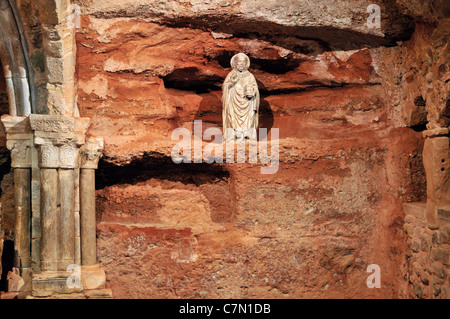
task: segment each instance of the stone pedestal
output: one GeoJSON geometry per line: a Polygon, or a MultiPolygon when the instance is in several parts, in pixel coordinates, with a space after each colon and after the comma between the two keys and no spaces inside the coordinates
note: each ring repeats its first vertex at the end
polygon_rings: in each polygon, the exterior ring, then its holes
{"type": "Polygon", "coordinates": [[[106,282],[106,275],[103,267],[98,264],[94,264],[96,265],[88,266],[82,266],[82,275],[81,273],[82,283],[84,289],[89,290],[95,290],[105,288],[106,282]]]}
{"type": "Polygon", "coordinates": [[[449,128],[439,128],[441,129],[429,130],[423,132],[425,139],[423,154],[423,161],[427,179],[427,198],[426,215],[428,228],[435,229],[439,228],[440,220],[438,217],[438,211],[441,211],[450,205],[450,149],[449,128]]]}
{"type": "Polygon", "coordinates": [[[67,294],[80,293],[83,289],[82,285],[74,286],[69,285],[71,273],[65,272],[56,272],[46,271],[39,274],[33,274],[33,278],[32,285],[33,285],[32,296],[37,297],[49,297],[56,294],[67,294]]]}

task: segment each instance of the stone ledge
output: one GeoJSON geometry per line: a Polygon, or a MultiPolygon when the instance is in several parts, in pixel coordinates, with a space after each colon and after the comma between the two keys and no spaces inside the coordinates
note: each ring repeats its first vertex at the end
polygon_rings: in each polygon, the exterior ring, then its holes
{"type": "Polygon", "coordinates": [[[98,289],[94,290],[84,290],[83,293],[85,295],[86,299],[113,299],[112,291],[109,289],[98,289]]]}
{"type": "Polygon", "coordinates": [[[424,202],[412,202],[410,203],[404,203],[402,204],[405,215],[406,216],[411,215],[423,221],[427,220],[426,219],[425,217],[426,207],[426,203],[424,202]]]}
{"type": "Polygon", "coordinates": [[[46,272],[42,273],[33,275],[32,284],[32,297],[49,297],[55,294],[57,295],[61,294],[64,295],[76,293],[80,293],[82,291],[82,287],[78,288],[69,288],[67,283],[68,279],[71,274],[64,272],[46,272]]]}
{"type": "Polygon", "coordinates": [[[424,138],[438,137],[441,136],[448,136],[449,134],[449,129],[447,128],[436,128],[438,129],[427,130],[422,133],[424,138]]]}
{"type": "Polygon", "coordinates": [[[30,123],[28,117],[16,116],[11,116],[6,114],[1,116],[1,121],[5,130],[6,134],[31,134],[31,128],[30,123]]]}
{"type": "Polygon", "coordinates": [[[31,296],[27,296],[26,299],[86,299],[85,295],[84,295],[80,293],[72,293],[70,294],[54,294],[50,296],[43,297],[31,296]]]}
{"type": "Polygon", "coordinates": [[[49,133],[58,133],[62,134],[73,133],[85,135],[89,126],[90,118],[77,118],[68,116],[58,115],[47,115],[31,114],[29,118],[30,118],[30,124],[33,131],[49,133]]]}
{"type": "Polygon", "coordinates": [[[449,221],[450,221],[450,204],[449,206],[445,206],[437,209],[437,217],[442,220],[449,221]]]}

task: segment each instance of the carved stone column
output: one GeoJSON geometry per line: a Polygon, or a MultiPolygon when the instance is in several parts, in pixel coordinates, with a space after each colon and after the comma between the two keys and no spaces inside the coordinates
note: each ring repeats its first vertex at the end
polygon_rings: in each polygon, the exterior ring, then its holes
{"type": "MultiPolygon", "coordinates": [[[[75,215],[74,211],[75,197],[75,170],[78,166],[79,160],[79,149],[84,144],[86,131],[89,123],[89,119],[52,115],[32,115],[30,117],[31,128],[34,132],[34,143],[38,150],[38,160],[41,173],[40,202],[41,217],[40,268],[43,273],[33,277],[33,296],[43,296],[55,293],[67,293],[74,290],[69,290],[64,280],[68,266],[75,263],[75,249],[76,245],[75,230],[75,215]]],[[[82,288],[78,287],[78,291],[82,288]]]]}
{"type": "Polygon", "coordinates": [[[96,230],[95,207],[95,171],[98,167],[98,161],[102,155],[101,151],[103,150],[103,138],[91,138],[86,140],[86,143],[81,150],[80,191],[80,207],[81,237],[81,257],[82,265],[94,265],[97,263],[96,252],[96,230]]]}
{"type": "Polygon", "coordinates": [[[32,297],[48,297],[57,294],[67,294],[78,293],[84,290],[92,298],[96,296],[110,297],[110,291],[103,289],[107,280],[103,268],[97,263],[96,254],[95,191],[95,173],[103,146],[103,138],[85,138],[89,122],[89,118],[79,118],[57,115],[41,115],[33,114],[28,117],[3,116],[1,120],[7,134],[7,146],[11,151],[12,167],[14,171],[16,219],[15,228],[15,264],[25,282],[20,297],[27,297],[31,291],[32,297]],[[72,273],[67,270],[69,265],[75,264],[82,268],[80,285],[73,286],[68,284],[68,280],[72,273]],[[35,217],[34,208],[39,209],[35,217]]]}
{"type": "Polygon", "coordinates": [[[103,287],[106,282],[105,272],[101,266],[97,264],[96,249],[96,229],[95,206],[95,171],[98,166],[98,162],[101,156],[104,145],[102,138],[88,138],[81,150],[80,181],[80,203],[81,253],[83,286],[87,289],[97,289],[103,287]]]}
{"type": "Polygon", "coordinates": [[[41,271],[65,271],[68,265],[73,264],[75,260],[75,227],[74,204],[74,169],[78,167],[79,148],[83,145],[88,122],[83,118],[84,126],[77,128],[76,119],[71,117],[42,115],[30,115],[31,126],[34,132],[34,142],[38,149],[39,165],[41,169],[41,271]]]}
{"type": "Polygon", "coordinates": [[[20,117],[4,115],[1,119],[7,134],[7,147],[11,152],[11,166],[14,172],[15,208],[16,213],[14,237],[15,256],[14,257],[14,267],[18,268],[20,276],[24,279],[25,284],[22,289],[23,293],[31,289],[31,225],[31,186],[32,142],[32,135],[30,126],[27,117],[20,117]]]}

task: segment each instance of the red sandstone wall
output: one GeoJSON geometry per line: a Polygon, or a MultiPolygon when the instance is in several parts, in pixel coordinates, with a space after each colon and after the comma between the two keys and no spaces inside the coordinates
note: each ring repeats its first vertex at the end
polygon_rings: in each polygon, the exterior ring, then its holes
{"type": "MultiPolygon", "coordinates": [[[[415,32],[410,40],[396,47],[385,50],[383,59],[386,66],[395,65],[395,69],[385,67],[385,85],[392,108],[390,118],[393,123],[432,129],[439,127],[448,127],[450,116],[450,100],[449,96],[450,88],[450,74],[448,62],[450,58],[450,51],[448,50],[449,20],[435,16],[433,23],[417,23],[415,32]]],[[[404,228],[407,235],[406,261],[407,265],[405,276],[408,282],[408,288],[405,297],[412,298],[440,298],[447,299],[449,295],[449,282],[450,248],[448,218],[445,214],[439,218],[440,227],[429,227],[425,219],[425,204],[416,203],[405,206],[404,228]]],[[[419,15],[421,6],[412,6],[419,15]]],[[[445,176],[444,168],[438,168],[440,175],[445,176]]],[[[438,173],[431,178],[440,177],[438,173]]],[[[433,154],[424,154],[430,158],[433,154]]],[[[443,157],[441,166],[445,162],[443,157]]]]}
{"type": "MultiPolygon", "coordinates": [[[[97,173],[98,256],[107,273],[108,284],[117,298],[214,298],[241,297],[283,298],[420,297],[430,297],[436,292],[423,282],[429,264],[421,249],[415,255],[404,229],[403,202],[423,200],[426,188],[421,155],[423,143],[420,131],[428,120],[428,109],[434,120],[445,121],[445,87],[435,86],[434,78],[444,82],[448,69],[441,68],[445,43],[436,51],[428,46],[445,37],[428,18],[436,14],[436,8],[423,1],[407,0],[403,11],[395,10],[394,1],[384,1],[399,17],[388,19],[388,25],[408,22],[406,13],[426,25],[417,25],[412,39],[392,48],[380,47],[375,33],[363,36],[356,30],[336,31],[337,20],[325,40],[339,41],[340,50],[327,48],[322,41],[300,39],[283,28],[278,38],[246,34],[211,33],[203,19],[193,29],[191,16],[177,22],[171,7],[141,8],[138,1],[97,1],[102,12],[96,11],[94,1],[78,0],[85,13],[77,33],[78,106],[82,115],[92,118],[90,133],[106,138],[105,156],[97,173]],[[221,126],[220,86],[229,69],[230,56],[239,50],[248,53],[262,94],[261,126],[280,128],[280,168],[276,175],[260,175],[258,164],[196,164],[174,165],[170,158],[172,129],[182,126],[191,129],[193,119],[202,119],[205,126],[221,126]],[[381,266],[382,289],[368,289],[366,267],[373,262],[381,266]],[[358,43],[352,50],[346,46],[367,38],[373,41],[371,50],[358,43]],[[170,21],[158,20],[158,10],[166,10],[170,21]],[[124,10],[117,10],[126,3],[135,4],[124,10]],[[420,288],[414,288],[413,282],[419,282],[420,288]],[[421,258],[422,265],[413,264],[421,258]]],[[[22,0],[19,7],[22,12],[41,105],[45,99],[45,68],[37,10],[29,0],[22,0]]],[[[4,231],[10,237],[13,223],[12,174],[3,175],[1,202],[11,210],[3,214],[4,231]]],[[[325,9],[315,3],[325,21],[335,8],[325,9]]],[[[351,14],[350,28],[361,21],[357,14],[351,14]]],[[[314,35],[326,34],[328,29],[321,24],[314,35]]],[[[387,27],[389,37],[403,29],[387,27]]],[[[283,18],[282,11],[273,11],[274,19],[283,18]]],[[[2,167],[7,167],[8,155],[4,152],[2,167]]],[[[421,225],[408,222],[407,226],[417,230],[421,225]]]]}
{"type": "Polygon", "coordinates": [[[106,19],[83,16],[77,39],[78,104],[81,115],[92,118],[91,134],[106,137],[105,157],[98,172],[97,208],[99,261],[106,267],[108,284],[117,298],[306,298],[399,297],[407,287],[404,280],[406,240],[402,228],[402,202],[420,200],[424,195],[424,174],[421,162],[422,134],[407,128],[394,128],[389,119],[390,105],[386,104],[378,68],[380,49],[340,52],[326,51],[315,41],[304,42],[304,52],[282,58],[284,46],[263,41],[217,35],[205,30],[159,25],[137,18],[106,19]],[[181,126],[191,129],[193,119],[202,119],[206,125],[221,126],[220,86],[229,69],[229,57],[237,51],[246,51],[254,63],[251,68],[262,91],[261,125],[280,129],[280,168],[275,175],[260,175],[258,164],[172,164],[170,156],[172,130],[181,126]],[[370,289],[366,287],[367,266],[374,263],[380,265],[382,272],[382,289],[370,289]]]}

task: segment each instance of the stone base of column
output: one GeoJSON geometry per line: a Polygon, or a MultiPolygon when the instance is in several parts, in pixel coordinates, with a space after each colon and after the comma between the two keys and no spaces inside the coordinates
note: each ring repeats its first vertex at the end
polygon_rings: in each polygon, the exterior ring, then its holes
{"type": "Polygon", "coordinates": [[[85,296],[86,299],[113,299],[112,292],[110,289],[99,289],[95,290],[86,290],[83,292],[85,296]]]}
{"type": "Polygon", "coordinates": [[[18,294],[17,298],[22,299],[31,294],[32,286],[32,269],[30,268],[22,268],[20,271],[22,279],[24,280],[24,284],[19,293],[18,294]]]}
{"type": "Polygon", "coordinates": [[[106,276],[104,268],[99,264],[84,266],[81,267],[81,277],[82,285],[85,290],[92,290],[105,288],[106,282],[106,276]]]}
{"type": "MultiPolygon", "coordinates": [[[[54,294],[50,296],[44,297],[39,297],[30,295],[25,298],[28,299],[113,299],[111,289],[101,289],[99,290],[88,290],[82,293],[60,294],[54,294]]],[[[0,296],[0,299],[14,299],[15,296],[10,296],[5,293],[0,296]]]]}
{"type": "Polygon", "coordinates": [[[40,297],[30,295],[25,298],[27,299],[87,299],[85,295],[81,293],[62,294],[56,294],[56,293],[50,296],[40,297]]]}
{"type": "MultiPolygon", "coordinates": [[[[76,285],[74,286],[68,283],[72,282],[70,278],[73,274],[66,272],[41,272],[43,273],[33,275],[32,284],[32,297],[50,297],[53,295],[64,295],[81,293],[83,289],[82,284],[76,285]]],[[[67,296],[69,298],[71,297],[67,296]]]]}

